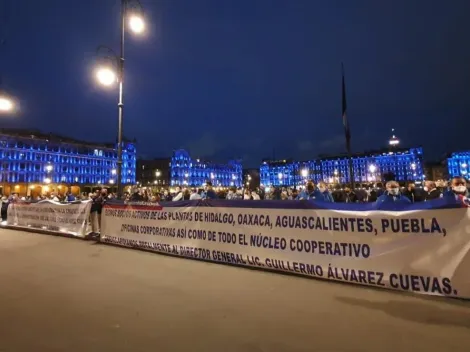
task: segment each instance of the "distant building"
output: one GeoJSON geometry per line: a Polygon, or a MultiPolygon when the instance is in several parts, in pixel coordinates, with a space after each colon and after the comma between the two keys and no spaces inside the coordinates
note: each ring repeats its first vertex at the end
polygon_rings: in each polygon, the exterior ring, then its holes
{"type": "Polygon", "coordinates": [[[144,186],[148,186],[150,185],[160,187],[165,187],[170,185],[170,172],[171,158],[158,158],[150,160],[137,159],[136,177],[138,183],[144,186]]]}
{"type": "Polygon", "coordinates": [[[218,164],[198,159],[193,159],[186,150],[181,150],[174,151],[171,161],[170,172],[171,182],[171,186],[201,186],[208,181],[212,182],[213,186],[218,187],[226,187],[233,186],[240,187],[243,181],[242,170],[242,163],[238,160],[231,160],[226,164],[218,164]]]}
{"type": "MultiPolygon", "coordinates": [[[[112,187],[116,182],[117,144],[104,144],[90,143],[53,134],[47,134],[34,130],[12,129],[2,129],[0,133],[0,181],[2,185],[2,192],[7,194],[13,192],[24,194],[29,190],[35,190],[35,192],[42,192],[42,187],[49,189],[63,188],[67,185],[90,186],[107,186],[112,187]]],[[[130,142],[123,142],[122,184],[135,184],[136,151],[135,144],[130,142]]]]}
{"type": "Polygon", "coordinates": [[[380,150],[361,153],[356,153],[351,156],[344,154],[332,156],[320,156],[319,158],[300,162],[289,160],[263,161],[260,167],[261,186],[297,186],[304,185],[309,180],[317,183],[321,181],[331,184],[347,184],[351,183],[349,168],[351,159],[354,175],[354,183],[361,183],[382,182],[390,180],[395,180],[401,182],[422,182],[424,178],[423,151],[422,147],[406,148],[399,147],[400,141],[392,128],[392,135],[388,142],[388,147],[380,150]]]}
{"type": "Polygon", "coordinates": [[[467,178],[469,177],[470,157],[470,151],[463,151],[461,152],[457,152],[451,153],[447,159],[448,173],[450,177],[461,176],[467,178]]]}
{"type": "MultiPolygon", "coordinates": [[[[295,186],[304,185],[308,179],[316,183],[322,181],[331,184],[343,184],[350,183],[349,166],[349,155],[338,155],[300,162],[284,160],[280,161],[264,161],[260,167],[261,186],[295,186]]],[[[413,148],[394,148],[392,150],[388,149],[357,154],[352,155],[352,161],[356,183],[380,182],[392,179],[403,182],[409,181],[420,182],[424,180],[423,152],[421,147],[413,148]]]]}

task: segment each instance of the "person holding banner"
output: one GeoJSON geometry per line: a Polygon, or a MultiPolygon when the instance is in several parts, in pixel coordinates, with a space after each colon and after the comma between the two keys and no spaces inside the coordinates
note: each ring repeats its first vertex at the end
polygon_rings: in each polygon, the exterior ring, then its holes
{"type": "Polygon", "coordinates": [[[411,200],[402,194],[400,192],[399,184],[395,181],[390,181],[386,183],[386,192],[378,198],[376,202],[379,204],[382,203],[398,203],[407,204],[411,203],[411,200]]]}
{"type": "Polygon", "coordinates": [[[444,196],[448,196],[457,198],[461,197],[465,197],[467,198],[469,197],[469,193],[467,187],[467,183],[465,179],[465,178],[457,176],[458,177],[453,177],[451,181],[451,189],[444,193],[444,196]]]}
{"type": "Polygon", "coordinates": [[[218,198],[217,195],[213,189],[212,184],[209,180],[207,183],[206,181],[205,193],[203,199],[216,199],[218,198]]]}
{"type": "Polygon", "coordinates": [[[318,189],[321,194],[322,194],[323,198],[324,201],[329,202],[334,202],[334,200],[325,182],[319,182],[318,185],[318,189]]]}
{"type": "Polygon", "coordinates": [[[434,181],[427,181],[425,182],[424,191],[426,192],[425,197],[425,201],[428,201],[433,199],[437,199],[443,196],[441,192],[437,189],[436,184],[434,181]]]}

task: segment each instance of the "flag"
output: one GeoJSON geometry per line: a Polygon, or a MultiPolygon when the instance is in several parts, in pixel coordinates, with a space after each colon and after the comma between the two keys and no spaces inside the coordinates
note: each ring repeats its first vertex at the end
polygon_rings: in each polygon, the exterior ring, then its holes
{"type": "Polygon", "coordinates": [[[344,66],[342,63],[342,114],[343,124],[345,132],[346,144],[347,152],[350,153],[351,151],[350,144],[350,140],[351,138],[349,125],[347,117],[347,107],[346,94],[345,79],[344,70],[344,66]]]}

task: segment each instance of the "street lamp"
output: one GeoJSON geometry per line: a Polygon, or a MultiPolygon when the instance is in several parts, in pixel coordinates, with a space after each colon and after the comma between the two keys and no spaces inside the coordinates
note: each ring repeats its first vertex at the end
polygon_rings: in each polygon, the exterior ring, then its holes
{"type": "Polygon", "coordinates": [[[145,23],[142,17],[138,15],[134,14],[129,18],[129,26],[130,28],[133,32],[138,34],[143,32],[145,29],[145,23]]]}
{"type": "Polygon", "coordinates": [[[106,65],[100,65],[95,73],[98,81],[104,85],[109,86],[118,81],[119,87],[118,114],[118,139],[117,162],[117,191],[118,197],[122,197],[122,154],[123,132],[123,110],[124,106],[123,99],[124,60],[124,42],[127,20],[129,28],[132,32],[139,34],[145,30],[145,25],[143,17],[143,10],[142,6],[138,0],[121,0],[121,17],[120,40],[120,54],[118,55],[111,49],[105,46],[98,47],[97,54],[105,48],[107,52],[106,58],[108,59],[106,65]],[[112,66],[116,66],[116,70],[112,70],[112,66]]]}
{"type": "Polygon", "coordinates": [[[375,173],[375,172],[377,168],[374,164],[371,164],[369,167],[370,174],[371,172],[372,174],[375,173]]]}
{"type": "Polygon", "coordinates": [[[161,176],[161,173],[158,169],[155,173],[155,175],[157,178],[161,176]]]}
{"type": "Polygon", "coordinates": [[[51,172],[53,168],[53,166],[51,165],[47,165],[45,169],[46,169],[47,172],[51,172]]]}
{"type": "Polygon", "coordinates": [[[12,100],[6,96],[2,95],[0,97],[0,112],[9,112],[13,110],[14,108],[14,104],[12,100]]]}
{"type": "Polygon", "coordinates": [[[109,86],[117,82],[117,77],[115,71],[109,67],[105,66],[101,66],[97,68],[95,73],[97,81],[100,83],[105,86],[109,86]]]}
{"type": "Polygon", "coordinates": [[[308,171],[307,169],[303,169],[302,171],[301,169],[301,176],[305,178],[308,177],[308,171]]]}

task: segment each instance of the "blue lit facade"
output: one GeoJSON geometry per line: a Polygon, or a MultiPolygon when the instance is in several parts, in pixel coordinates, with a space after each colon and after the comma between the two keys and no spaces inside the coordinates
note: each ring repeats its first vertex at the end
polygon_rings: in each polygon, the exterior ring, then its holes
{"type": "Polygon", "coordinates": [[[200,186],[204,184],[208,181],[211,181],[213,186],[218,187],[231,187],[229,186],[241,187],[243,182],[242,173],[242,163],[233,159],[226,164],[217,164],[197,159],[192,159],[188,152],[184,150],[178,150],[173,153],[170,166],[171,186],[200,186]]]}
{"type": "MultiPolygon", "coordinates": [[[[15,132],[0,131],[0,183],[36,183],[43,184],[54,183],[85,185],[115,184],[116,180],[116,173],[117,151],[112,145],[96,145],[52,135],[47,135],[37,132],[19,131],[15,132]]],[[[136,160],[136,150],[134,144],[126,142],[123,147],[122,184],[135,184],[136,160]]]]}
{"type": "Polygon", "coordinates": [[[465,152],[453,152],[447,160],[448,172],[450,177],[462,176],[468,179],[469,175],[470,159],[470,150],[465,152]]]}
{"type": "MultiPolygon", "coordinates": [[[[311,180],[316,183],[322,181],[331,184],[341,184],[350,183],[349,166],[350,157],[345,156],[337,156],[301,162],[293,162],[284,160],[273,162],[264,161],[260,167],[261,186],[289,186],[304,185],[307,180],[311,180]]],[[[383,176],[387,174],[393,174],[394,179],[401,182],[411,181],[415,182],[424,180],[423,154],[422,147],[417,148],[401,149],[395,149],[392,151],[387,151],[367,153],[352,156],[352,161],[356,183],[379,182],[383,180],[383,176]]]]}

